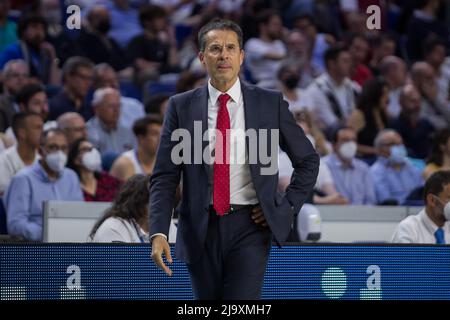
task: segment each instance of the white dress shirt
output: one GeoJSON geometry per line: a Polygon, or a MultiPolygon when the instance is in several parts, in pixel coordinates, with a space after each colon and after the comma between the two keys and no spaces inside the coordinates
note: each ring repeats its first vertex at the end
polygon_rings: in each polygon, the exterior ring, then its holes
{"type": "MultiPolygon", "coordinates": [[[[230,118],[230,126],[231,132],[230,136],[233,136],[233,132],[241,132],[243,135],[236,134],[237,139],[231,139],[230,144],[230,204],[254,204],[258,203],[255,189],[252,181],[245,141],[245,118],[243,98],[241,88],[240,80],[238,78],[234,85],[226,92],[231,98],[227,103],[227,107],[230,118]],[[237,129],[239,131],[232,131],[237,129]]],[[[208,90],[209,94],[208,105],[208,123],[210,147],[211,150],[215,149],[215,132],[219,105],[218,98],[222,93],[211,85],[211,81],[208,81],[208,90]]],[[[213,186],[213,164],[210,167],[210,178],[211,186],[213,186]]],[[[211,195],[211,205],[214,198],[211,195]]]]}
{"type": "MultiPolygon", "coordinates": [[[[392,240],[393,243],[406,243],[429,244],[436,244],[436,240],[435,233],[439,227],[432,221],[423,209],[416,215],[409,216],[400,222],[395,231],[392,240]]],[[[443,227],[445,239],[445,243],[448,244],[450,243],[450,222],[446,222],[443,227]]]]}
{"type": "Polygon", "coordinates": [[[340,85],[336,84],[329,74],[326,72],[320,76],[306,89],[306,93],[301,105],[301,107],[306,107],[313,113],[320,128],[323,129],[335,125],[340,121],[334,112],[331,104],[326,94],[329,93],[334,97],[338,104],[343,119],[347,119],[355,108],[356,104],[355,92],[360,92],[360,86],[355,82],[347,78],[340,85]]]}

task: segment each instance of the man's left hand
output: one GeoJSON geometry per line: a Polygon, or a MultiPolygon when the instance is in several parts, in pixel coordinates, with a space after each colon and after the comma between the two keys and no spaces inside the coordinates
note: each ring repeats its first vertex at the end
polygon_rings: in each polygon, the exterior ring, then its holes
{"type": "Polygon", "coordinates": [[[263,212],[260,206],[259,205],[252,209],[252,214],[251,216],[256,225],[260,225],[264,227],[266,227],[268,226],[263,212]]]}

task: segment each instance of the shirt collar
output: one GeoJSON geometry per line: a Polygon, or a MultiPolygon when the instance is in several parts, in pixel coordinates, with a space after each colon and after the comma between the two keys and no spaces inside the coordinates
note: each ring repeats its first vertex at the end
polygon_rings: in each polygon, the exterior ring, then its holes
{"type": "Polygon", "coordinates": [[[324,78],[326,82],[330,85],[332,89],[340,89],[350,85],[351,87],[351,82],[349,78],[344,78],[343,82],[341,84],[337,84],[327,71],[324,74],[324,78]]]}
{"type": "Polygon", "coordinates": [[[426,208],[423,209],[423,210],[419,212],[420,217],[424,225],[429,232],[433,235],[434,235],[436,231],[439,227],[433,222],[426,212],[426,208]]]}
{"type": "Polygon", "coordinates": [[[104,123],[99,117],[95,116],[94,119],[94,121],[95,125],[103,131],[107,133],[111,133],[117,130],[117,126],[116,129],[111,129],[107,127],[104,123]]]}
{"type": "Polygon", "coordinates": [[[62,174],[60,174],[56,180],[51,180],[39,160],[33,166],[33,170],[43,182],[49,183],[53,183],[60,179],[62,176],[62,174]]]}
{"type": "Polygon", "coordinates": [[[345,169],[346,168],[354,168],[354,159],[352,159],[349,166],[344,165],[343,161],[339,158],[335,152],[334,152],[330,154],[330,158],[331,158],[333,164],[338,167],[345,169]]]}
{"type": "MultiPolygon", "coordinates": [[[[241,86],[239,78],[238,77],[236,81],[233,85],[226,93],[228,94],[235,103],[239,103],[242,94],[241,90],[241,86]]],[[[213,87],[211,83],[211,80],[209,78],[208,85],[209,98],[212,105],[215,106],[219,97],[219,96],[224,93],[220,91],[213,87]]]]}

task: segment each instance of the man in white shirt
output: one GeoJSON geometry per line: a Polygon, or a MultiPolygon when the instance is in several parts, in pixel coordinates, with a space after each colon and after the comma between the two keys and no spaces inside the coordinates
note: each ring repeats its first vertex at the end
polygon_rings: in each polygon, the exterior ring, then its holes
{"type": "Polygon", "coordinates": [[[406,82],[407,76],[407,68],[405,62],[401,58],[394,56],[388,56],[383,58],[380,64],[379,71],[380,69],[380,75],[384,78],[387,83],[389,87],[389,94],[388,113],[390,117],[394,118],[398,117],[401,111],[400,96],[401,91],[406,82]]]}
{"type": "Polygon", "coordinates": [[[139,174],[151,175],[154,165],[156,157],[156,153],[159,142],[159,138],[161,130],[162,120],[158,115],[149,115],[136,121],[133,127],[133,131],[137,141],[137,148],[122,153],[115,161],[110,171],[111,175],[122,181],[126,181],[134,175],[139,174]]]}
{"type": "Polygon", "coordinates": [[[410,243],[433,244],[449,244],[450,242],[450,210],[450,171],[438,171],[429,178],[425,183],[424,192],[425,208],[416,215],[410,216],[400,222],[395,231],[392,240],[395,243],[410,243]]]}
{"type": "Polygon", "coordinates": [[[258,22],[260,33],[258,38],[252,38],[247,41],[245,45],[245,49],[247,53],[246,62],[251,75],[256,82],[258,86],[274,89],[276,86],[276,77],[275,77],[281,61],[286,55],[287,51],[285,45],[281,40],[282,34],[282,22],[280,16],[276,13],[272,11],[263,11],[258,18],[258,22]]]}
{"type": "Polygon", "coordinates": [[[304,100],[305,107],[309,108],[315,116],[319,126],[323,130],[328,133],[332,132],[338,127],[345,124],[349,116],[355,107],[357,94],[360,92],[360,86],[349,78],[351,69],[352,61],[351,57],[347,49],[340,47],[334,47],[327,50],[325,54],[326,72],[316,79],[307,89],[306,96],[308,98],[304,100]]]}
{"type": "Polygon", "coordinates": [[[17,143],[0,154],[0,195],[1,197],[9,184],[11,180],[19,170],[36,162],[39,158],[38,154],[39,140],[43,130],[43,121],[40,114],[31,112],[27,113],[18,113],[13,116],[12,123],[12,128],[17,139],[17,143]]]}

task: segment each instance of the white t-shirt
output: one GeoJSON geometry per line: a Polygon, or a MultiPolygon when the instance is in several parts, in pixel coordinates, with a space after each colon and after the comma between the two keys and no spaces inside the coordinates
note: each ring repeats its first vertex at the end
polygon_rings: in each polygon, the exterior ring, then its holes
{"type": "MultiPolygon", "coordinates": [[[[136,243],[142,243],[140,242],[148,243],[150,242],[149,235],[136,223],[130,220],[117,217],[110,217],[103,222],[98,229],[93,238],[88,240],[94,242],[106,243],[113,242],[136,243]]],[[[174,243],[176,239],[176,226],[172,220],[170,227],[169,236],[169,243],[174,243]]]]}
{"type": "Polygon", "coordinates": [[[265,42],[258,38],[251,38],[246,42],[245,46],[247,66],[250,71],[252,76],[259,85],[267,83],[266,87],[276,87],[276,76],[281,60],[273,60],[264,58],[265,55],[269,53],[274,53],[282,55],[286,55],[286,48],[283,42],[279,40],[275,40],[271,42],[265,42]]]}
{"type": "MultiPolygon", "coordinates": [[[[321,159],[320,160],[319,171],[314,189],[323,190],[324,186],[328,184],[334,184],[333,178],[331,174],[330,170],[327,164],[321,159]]],[[[287,177],[291,177],[293,172],[292,164],[289,158],[285,152],[279,152],[279,178],[287,177]]]]}

